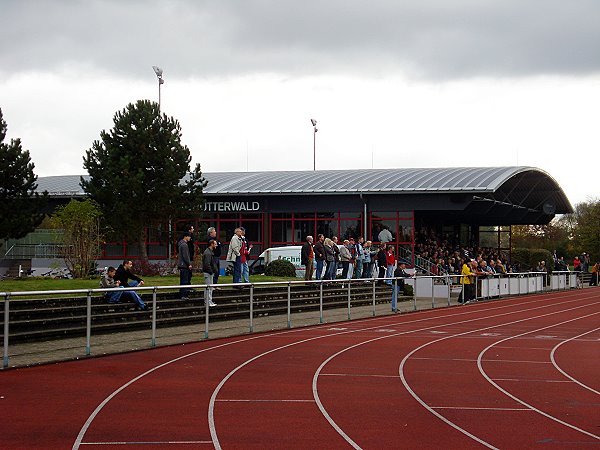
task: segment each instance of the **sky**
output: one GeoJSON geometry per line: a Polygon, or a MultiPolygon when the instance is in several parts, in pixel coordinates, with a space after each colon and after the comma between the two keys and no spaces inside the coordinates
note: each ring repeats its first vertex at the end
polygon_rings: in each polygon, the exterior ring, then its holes
{"type": "Polygon", "coordinates": [[[600,196],[600,189],[594,187],[600,167],[600,1],[594,0],[331,0],[278,1],[272,0],[86,0],[0,0],[0,107],[8,126],[7,138],[20,138],[31,155],[37,176],[84,174],[83,156],[103,130],[110,130],[114,113],[142,98],[158,101],[158,81],[151,66],[162,67],[161,110],[181,123],[184,144],[190,148],[193,165],[200,162],[203,172],[289,170],[313,170],[313,143],[316,147],[316,170],[421,167],[531,166],[547,171],[561,186],[573,205],[600,196]],[[318,120],[316,137],[310,119],[318,120]]]}

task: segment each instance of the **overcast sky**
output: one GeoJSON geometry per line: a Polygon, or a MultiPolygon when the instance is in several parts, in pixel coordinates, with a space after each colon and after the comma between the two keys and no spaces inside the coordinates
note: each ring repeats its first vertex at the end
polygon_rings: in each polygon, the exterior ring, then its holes
{"type": "Polygon", "coordinates": [[[114,112],[139,99],[158,100],[158,84],[151,65],[163,67],[162,110],[180,121],[185,143],[204,171],[310,170],[313,166],[313,132],[310,118],[318,120],[316,169],[528,165],[544,169],[559,182],[573,204],[600,195],[600,189],[594,187],[600,168],[600,0],[459,0],[283,1],[266,0],[60,1],[0,0],[0,106],[8,126],[8,138],[20,137],[31,154],[38,176],[83,174],[82,157],[103,129],[111,129],[114,112]]]}

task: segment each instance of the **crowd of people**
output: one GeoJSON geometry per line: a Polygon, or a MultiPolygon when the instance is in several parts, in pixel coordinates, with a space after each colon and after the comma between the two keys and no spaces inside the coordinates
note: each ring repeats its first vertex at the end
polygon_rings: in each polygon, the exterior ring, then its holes
{"type": "MultiPolygon", "coordinates": [[[[305,268],[305,279],[330,280],[336,279],[341,266],[341,279],[379,278],[381,283],[392,284],[391,278],[404,271],[405,261],[396,257],[395,246],[385,242],[375,243],[360,236],[355,240],[352,236],[340,243],[337,236],[327,237],[320,233],[315,239],[308,235],[301,249],[301,263],[305,268]]],[[[463,288],[460,302],[467,302],[474,298],[473,282],[479,277],[520,271],[519,265],[509,265],[508,261],[498,253],[498,249],[473,246],[462,246],[447,236],[438,237],[429,229],[423,229],[415,234],[414,258],[417,262],[415,269],[427,270],[434,275],[460,275],[463,288]],[[427,261],[427,267],[418,267],[421,261],[427,261]]],[[[205,285],[204,298],[209,307],[217,306],[212,299],[212,293],[217,287],[220,270],[222,247],[214,227],[209,227],[206,238],[207,245],[202,255],[202,271],[205,285]]],[[[249,264],[252,245],[246,238],[244,227],[237,227],[229,243],[226,259],[233,266],[233,284],[249,283],[249,264]]],[[[191,224],[177,243],[177,265],[180,275],[180,295],[182,300],[189,300],[191,289],[184,287],[191,285],[196,244],[193,238],[194,228],[191,224]]],[[[143,280],[131,272],[132,262],[126,259],[117,269],[109,267],[99,283],[102,288],[117,288],[134,287],[143,284],[143,280]]],[[[132,290],[110,292],[105,295],[110,303],[118,303],[123,296],[132,299],[143,311],[148,309],[139,295],[132,290]]],[[[590,263],[589,255],[585,253],[573,259],[574,270],[588,272],[590,263]]],[[[599,285],[600,262],[592,266],[592,280],[590,284],[599,285]]],[[[569,270],[564,258],[554,255],[555,270],[569,270]]],[[[546,262],[541,260],[533,270],[540,272],[548,272],[546,262]]],[[[384,228],[379,234],[386,233],[384,228]]]]}

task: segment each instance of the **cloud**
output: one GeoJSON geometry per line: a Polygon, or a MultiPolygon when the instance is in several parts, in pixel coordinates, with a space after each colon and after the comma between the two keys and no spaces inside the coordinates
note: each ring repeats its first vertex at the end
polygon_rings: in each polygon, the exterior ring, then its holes
{"type": "Polygon", "coordinates": [[[2,9],[4,26],[0,29],[2,70],[14,74],[36,71],[58,72],[75,69],[110,74],[133,79],[146,75],[149,65],[158,64],[165,68],[165,77],[192,78],[231,77],[256,73],[274,73],[293,76],[345,73],[387,76],[397,72],[415,78],[447,80],[475,77],[519,77],[537,75],[580,75],[600,72],[600,2],[593,0],[566,2],[562,0],[426,0],[376,0],[369,2],[349,0],[286,2],[273,0],[133,1],[100,0],[81,2],[63,0],[50,2],[5,0],[2,9]]]}

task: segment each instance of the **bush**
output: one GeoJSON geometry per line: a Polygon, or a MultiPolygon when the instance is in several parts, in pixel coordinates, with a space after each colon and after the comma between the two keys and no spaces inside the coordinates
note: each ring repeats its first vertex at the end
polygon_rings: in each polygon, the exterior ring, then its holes
{"type": "Polygon", "coordinates": [[[406,284],[405,284],[403,288],[403,295],[412,297],[414,295],[413,286],[406,284]]]}
{"type": "Polygon", "coordinates": [[[545,261],[548,271],[554,271],[554,262],[552,253],[545,249],[535,249],[517,248],[512,251],[512,263],[518,263],[522,271],[531,270],[535,269],[540,261],[545,261]]]}
{"type": "Polygon", "coordinates": [[[176,272],[175,264],[174,262],[156,263],[152,263],[147,261],[139,260],[133,260],[133,265],[132,270],[135,274],[143,276],[164,276],[172,274],[176,272]]]}
{"type": "Polygon", "coordinates": [[[288,277],[296,277],[296,271],[294,265],[290,261],[282,259],[278,259],[273,261],[266,266],[265,271],[265,275],[269,276],[288,277]]]}

